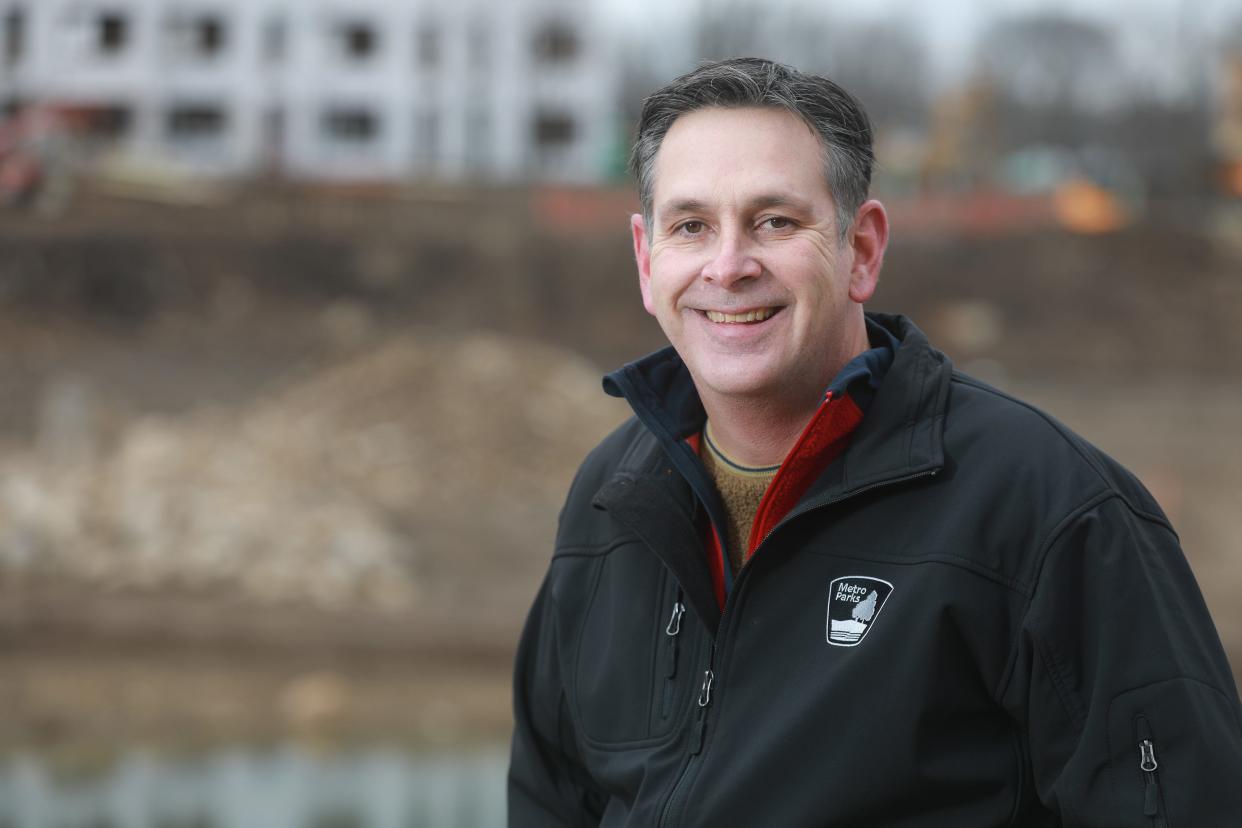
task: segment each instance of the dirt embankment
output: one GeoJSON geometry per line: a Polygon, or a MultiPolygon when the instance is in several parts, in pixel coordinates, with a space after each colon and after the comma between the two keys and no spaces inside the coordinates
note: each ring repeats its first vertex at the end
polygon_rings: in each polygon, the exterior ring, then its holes
{"type": "MultiPolygon", "coordinates": [[[[10,220],[0,241],[0,701],[10,713],[0,725],[0,747],[27,743],[242,740],[304,733],[313,737],[448,740],[495,737],[507,727],[508,666],[520,621],[546,562],[557,510],[578,460],[627,411],[599,393],[598,371],[661,344],[658,329],[641,311],[625,227],[626,198],[611,193],[590,210],[553,210],[529,192],[331,197],[289,190],[258,194],[218,211],[87,199],[57,225],[10,220]]],[[[909,312],[962,367],[1045,406],[1139,472],[1174,518],[1235,663],[1242,666],[1242,619],[1232,599],[1242,585],[1242,438],[1242,287],[1238,261],[1211,239],[1145,226],[1094,239],[1043,231],[974,240],[895,238],[875,307],[909,312]]]]}

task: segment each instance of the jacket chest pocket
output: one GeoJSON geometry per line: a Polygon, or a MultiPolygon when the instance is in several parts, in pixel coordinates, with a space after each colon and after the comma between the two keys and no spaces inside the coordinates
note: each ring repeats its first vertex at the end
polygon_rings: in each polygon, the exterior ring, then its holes
{"type": "Polygon", "coordinates": [[[702,635],[698,622],[689,616],[674,578],[661,566],[620,549],[603,559],[580,630],[574,667],[573,699],[575,712],[585,736],[595,744],[610,745],[662,739],[672,734],[685,709],[702,635]]]}

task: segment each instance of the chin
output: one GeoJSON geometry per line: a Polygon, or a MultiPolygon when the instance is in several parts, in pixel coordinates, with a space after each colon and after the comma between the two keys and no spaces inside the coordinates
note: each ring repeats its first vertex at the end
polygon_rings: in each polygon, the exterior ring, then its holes
{"type": "Polygon", "coordinates": [[[747,398],[773,395],[779,387],[779,382],[767,374],[747,371],[725,371],[715,370],[704,373],[696,384],[703,388],[709,389],[717,395],[740,398],[747,398]]]}

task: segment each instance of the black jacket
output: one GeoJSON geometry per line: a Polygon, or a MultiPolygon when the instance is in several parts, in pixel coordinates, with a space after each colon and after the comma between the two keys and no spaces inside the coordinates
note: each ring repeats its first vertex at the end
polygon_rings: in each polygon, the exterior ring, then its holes
{"type": "Polygon", "coordinates": [[[702,410],[684,367],[668,349],[611,377],[640,413],[604,440],[583,463],[562,512],[555,554],[526,626],[518,653],[509,795],[510,825],[703,826],[1242,826],[1242,711],[1226,658],[1174,532],[1148,492],[1119,465],[1045,414],[956,372],[912,324],[900,317],[872,316],[902,340],[892,366],[846,452],[831,464],[737,575],[722,614],[713,595],[703,555],[705,477],[679,442],[702,426],[702,410]]]}

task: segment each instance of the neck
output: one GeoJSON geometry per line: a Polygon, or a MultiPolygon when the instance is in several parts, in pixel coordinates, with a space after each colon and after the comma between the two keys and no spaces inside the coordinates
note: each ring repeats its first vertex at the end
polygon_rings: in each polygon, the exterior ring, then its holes
{"type": "Polygon", "coordinates": [[[713,400],[704,399],[704,406],[712,426],[712,438],[722,452],[739,463],[751,467],[773,466],[782,462],[817,409],[820,397],[808,405],[775,412],[772,406],[761,401],[713,400]]]}
{"type": "Polygon", "coordinates": [[[869,347],[865,327],[861,326],[838,359],[832,360],[828,371],[794,394],[788,393],[794,389],[782,389],[785,393],[742,397],[700,392],[705,411],[712,424],[712,438],[722,452],[743,465],[761,467],[781,464],[822,403],[824,390],[845,364],[869,347]]]}

